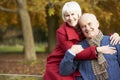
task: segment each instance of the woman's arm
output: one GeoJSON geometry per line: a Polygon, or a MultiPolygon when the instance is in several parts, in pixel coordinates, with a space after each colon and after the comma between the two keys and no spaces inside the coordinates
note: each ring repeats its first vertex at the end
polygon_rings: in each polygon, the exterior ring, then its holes
{"type": "MultiPolygon", "coordinates": [[[[91,46],[82,51],[83,48],[80,48],[81,52],[80,52],[77,54],[76,55],[75,59],[78,60],[84,60],[93,59],[97,58],[96,46],[91,46]]],[[[57,32],[57,40],[58,44],[60,44],[62,49],[65,51],[66,51],[70,48],[71,48],[72,45],[78,44],[78,43],[77,39],[76,41],[71,41],[67,39],[66,35],[59,32],[57,32]]],[[[114,35],[111,40],[112,42],[113,39],[118,39],[119,36],[115,35],[114,35]],[[117,37],[117,38],[114,37],[118,36],[117,37]]],[[[117,40],[115,40],[115,41],[116,41],[117,40]]],[[[99,52],[99,51],[98,50],[98,52],[99,52]]]]}
{"type": "MultiPolygon", "coordinates": [[[[86,49],[81,52],[79,54],[77,54],[75,58],[76,60],[85,60],[86,59],[89,58],[89,59],[94,59],[97,58],[97,55],[96,55],[97,53],[96,53],[97,48],[95,46],[91,46],[85,49],[86,49]],[[88,54],[89,53],[89,54],[88,54]]],[[[110,44],[114,45],[119,43],[120,44],[120,37],[118,33],[114,33],[114,34],[110,35],[110,44]]],[[[105,53],[107,51],[104,48],[97,52],[101,52],[102,51],[102,53],[105,53]],[[105,51],[105,52],[104,51],[105,51]]],[[[113,51],[113,49],[111,49],[113,51]]],[[[110,49],[110,48],[109,48],[110,49]]]]}
{"type": "MultiPolygon", "coordinates": [[[[106,54],[114,54],[116,52],[116,48],[108,46],[107,44],[106,46],[104,46],[96,47],[96,56],[97,54],[97,53],[106,54]]],[[[78,46],[72,45],[75,47],[72,47],[71,51],[72,49],[72,53],[73,51],[76,56],[76,57],[74,58],[78,60],[80,59],[79,58],[77,59],[78,56],[81,56],[79,57],[83,56],[84,56],[84,59],[82,57],[80,60],[83,60],[86,58],[92,55],[93,54],[89,55],[85,55],[87,54],[83,52],[87,51],[85,50],[89,48],[84,49],[83,51],[78,51],[79,47],[78,49],[78,46]]],[[[91,47],[93,46],[88,47],[90,48],[91,47]]],[[[97,56],[96,57],[97,59],[97,56]]],[[[89,57],[89,59],[90,59],[90,58],[89,57]]],[[[87,60],[88,60],[88,59],[87,58],[87,60]]]]}
{"type": "Polygon", "coordinates": [[[95,46],[91,46],[87,48],[77,54],[76,55],[75,59],[78,60],[85,60],[98,58],[97,57],[96,47],[95,46]]]}
{"type": "MultiPolygon", "coordinates": [[[[93,59],[97,58],[96,51],[96,47],[94,46],[92,46],[84,50],[82,49],[84,48],[80,48],[78,49],[83,50],[81,53],[76,55],[76,59],[82,60],[80,59],[84,60],[93,59]]],[[[59,32],[57,32],[57,40],[58,44],[60,44],[62,49],[65,51],[66,51],[70,48],[73,47],[71,46],[76,44],[77,46],[78,42],[76,39],[76,41],[72,41],[68,40],[66,36],[63,34],[59,32]]]]}

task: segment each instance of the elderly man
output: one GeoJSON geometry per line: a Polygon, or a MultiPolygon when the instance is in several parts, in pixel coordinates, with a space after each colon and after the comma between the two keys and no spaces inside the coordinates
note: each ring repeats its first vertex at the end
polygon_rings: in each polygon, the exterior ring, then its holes
{"type": "Polygon", "coordinates": [[[78,61],[74,60],[74,58],[78,52],[77,53],[78,49],[76,45],[75,45],[68,50],[65,55],[60,64],[60,73],[63,77],[64,76],[72,74],[77,68],[81,73],[82,77],[83,78],[76,76],[76,80],[120,80],[120,44],[115,45],[111,45],[110,42],[110,37],[102,34],[101,30],[99,30],[99,23],[95,15],[90,13],[86,13],[81,16],[79,21],[80,27],[82,31],[86,38],[86,39],[79,43],[84,49],[90,47],[88,46],[93,46],[93,45],[98,47],[96,51],[101,49],[101,51],[103,51],[108,54],[102,54],[104,53],[100,52],[97,53],[98,57],[97,59],[91,60],[84,60],[78,61]]]}

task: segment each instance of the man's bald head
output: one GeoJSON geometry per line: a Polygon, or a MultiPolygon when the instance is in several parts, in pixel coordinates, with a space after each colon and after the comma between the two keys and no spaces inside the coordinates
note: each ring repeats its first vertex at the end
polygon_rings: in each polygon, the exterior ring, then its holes
{"type": "Polygon", "coordinates": [[[99,23],[95,15],[90,13],[85,13],[80,17],[79,22],[79,24],[82,31],[86,38],[92,38],[96,36],[99,32],[99,28],[98,30],[99,26],[99,23]]]}
{"type": "Polygon", "coordinates": [[[88,20],[92,21],[96,21],[94,22],[98,21],[95,15],[90,13],[85,13],[80,17],[79,22],[83,22],[88,20]]]}

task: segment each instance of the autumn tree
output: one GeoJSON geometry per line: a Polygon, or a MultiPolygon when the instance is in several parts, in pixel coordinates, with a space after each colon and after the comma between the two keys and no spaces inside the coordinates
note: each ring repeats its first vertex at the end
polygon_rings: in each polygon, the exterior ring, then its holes
{"type": "Polygon", "coordinates": [[[30,20],[30,17],[28,13],[27,8],[26,0],[16,0],[18,5],[18,15],[19,15],[22,27],[23,34],[24,40],[24,46],[25,58],[28,60],[36,60],[36,56],[35,49],[34,41],[32,32],[32,28],[30,20]]]}
{"type": "Polygon", "coordinates": [[[120,33],[119,30],[120,32],[120,27],[119,29],[120,23],[119,25],[120,18],[117,16],[120,16],[120,12],[119,14],[120,8],[120,1],[118,0],[78,0],[80,1],[76,0],[77,1],[78,1],[81,7],[83,13],[87,12],[92,13],[96,15],[100,23],[100,28],[103,32],[103,33],[108,35],[109,34],[115,32],[116,32],[120,33]]]}
{"type": "MultiPolygon", "coordinates": [[[[11,9],[3,8],[1,5],[0,9],[1,7],[1,11],[11,12],[15,12],[19,15],[21,23],[23,33],[24,43],[24,51],[26,60],[31,61],[32,60],[36,60],[36,56],[35,49],[34,41],[32,32],[32,28],[30,20],[30,18],[27,8],[26,0],[18,0],[14,1],[16,0],[12,1],[14,2],[18,5],[16,5],[16,8],[17,6],[16,11],[11,9]]],[[[6,1],[8,0],[4,0],[2,1],[6,1]]]]}
{"type": "Polygon", "coordinates": [[[58,13],[60,13],[60,8],[59,10],[60,6],[57,1],[56,3],[54,2],[49,1],[47,5],[46,6],[46,12],[47,18],[46,16],[48,30],[48,47],[47,51],[50,52],[55,48],[56,42],[56,30],[59,26],[60,25],[59,20],[60,22],[60,17],[58,13]]]}

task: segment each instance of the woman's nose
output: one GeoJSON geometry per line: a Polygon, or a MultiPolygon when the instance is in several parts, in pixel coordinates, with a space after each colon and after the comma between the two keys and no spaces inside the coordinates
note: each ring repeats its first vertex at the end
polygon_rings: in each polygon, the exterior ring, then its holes
{"type": "Polygon", "coordinates": [[[69,19],[72,19],[74,17],[71,15],[70,14],[69,19]]]}

